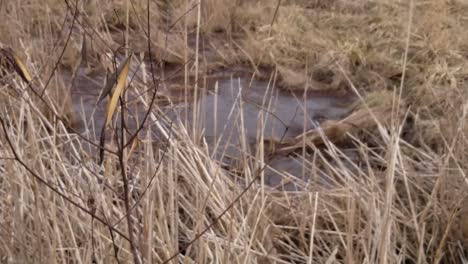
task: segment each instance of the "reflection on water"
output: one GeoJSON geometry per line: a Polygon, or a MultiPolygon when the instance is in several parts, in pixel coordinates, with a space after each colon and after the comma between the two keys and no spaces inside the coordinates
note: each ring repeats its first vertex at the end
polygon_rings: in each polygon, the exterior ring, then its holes
{"type": "MultiPolygon", "coordinates": [[[[355,99],[348,95],[337,96],[321,94],[316,92],[307,94],[287,92],[274,87],[267,81],[253,80],[243,77],[220,77],[208,82],[207,87],[199,90],[197,105],[191,104],[177,103],[163,109],[169,120],[176,120],[180,118],[180,123],[186,125],[188,131],[197,130],[199,135],[205,139],[217,159],[221,161],[228,166],[243,166],[241,157],[250,156],[255,156],[256,148],[261,140],[273,140],[277,142],[289,138],[295,137],[308,130],[315,128],[324,120],[342,118],[348,114],[350,105],[355,99]]],[[[72,90],[73,106],[76,113],[81,118],[80,131],[92,131],[89,136],[97,138],[105,119],[105,109],[106,101],[96,105],[103,82],[103,77],[87,77],[84,69],[79,69],[72,90]]],[[[287,156],[273,156],[265,173],[265,183],[271,186],[292,190],[300,188],[300,184],[290,182],[282,184],[286,179],[285,175],[292,176],[292,180],[299,180],[305,183],[310,177],[310,170],[304,170],[304,163],[295,158],[287,156]]],[[[133,118],[129,120],[127,125],[131,131],[136,129],[145,109],[134,104],[127,109],[133,118]]],[[[166,84],[170,91],[171,84],[166,84]]],[[[153,133],[154,138],[159,133],[153,133]]]]}

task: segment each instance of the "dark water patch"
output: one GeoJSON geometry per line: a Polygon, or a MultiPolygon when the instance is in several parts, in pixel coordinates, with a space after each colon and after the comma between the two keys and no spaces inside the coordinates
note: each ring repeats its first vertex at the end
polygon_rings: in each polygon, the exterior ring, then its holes
{"type": "Polygon", "coordinates": [[[283,138],[295,137],[304,132],[317,127],[323,121],[329,119],[341,119],[349,113],[349,104],[344,103],[348,98],[309,93],[306,97],[299,97],[291,93],[276,89],[267,82],[239,78],[235,79],[219,79],[217,92],[210,91],[206,94],[202,94],[196,110],[193,104],[186,106],[182,104],[176,105],[180,116],[184,116],[186,111],[188,115],[188,125],[193,127],[194,113],[196,116],[197,126],[203,130],[204,137],[217,138],[218,134],[223,134],[232,129],[236,130],[236,134],[244,134],[249,139],[255,139],[261,126],[259,122],[263,120],[264,139],[274,139],[279,141],[283,138]]]}
{"type": "MultiPolygon", "coordinates": [[[[192,84],[188,90],[181,86],[185,81],[180,75],[159,84],[164,87],[159,92],[170,98],[173,103],[165,107],[160,106],[167,118],[175,123],[184,125],[191,135],[194,131],[198,135],[197,139],[206,141],[213,156],[229,168],[242,168],[248,162],[258,157],[259,148],[263,142],[270,141],[280,142],[287,139],[296,137],[309,130],[317,128],[325,120],[341,119],[349,114],[351,105],[357,99],[349,94],[338,94],[334,93],[290,91],[276,88],[273,83],[266,80],[259,80],[248,78],[252,71],[241,67],[237,69],[230,69],[199,78],[196,101],[192,84]],[[183,103],[188,98],[188,104],[183,103]]],[[[79,130],[85,133],[93,140],[97,140],[105,119],[107,99],[97,105],[97,101],[104,85],[104,74],[90,75],[86,68],[79,68],[73,83],[71,91],[74,111],[79,119],[79,130]]],[[[311,177],[300,158],[290,156],[274,155],[265,149],[265,155],[269,155],[269,165],[265,170],[265,183],[270,186],[287,190],[298,190],[304,188],[311,177]]],[[[129,135],[136,131],[148,107],[138,103],[127,104],[128,117],[126,123],[129,135]]],[[[142,93],[128,88],[128,96],[130,102],[142,93]]],[[[151,137],[156,141],[161,140],[161,133],[153,128],[151,137]]],[[[169,76],[177,76],[173,67],[165,74],[169,76]]],[[[317,184],[325,186],[329,183],[318,179],[317,184]]],[[[193,75],[187,82],[194,84],[193,75]]],[[[71,77],[66,75],[63,79],[71,81],[71,77]]],[[[141,136],[146,138],[145,129],[141,136]]],[[[158,116],[163,113],[153,113],[158,116]]],[[[118,128],[121,122],[116,122],[118,128]]]]}
{"type": "MultiPolygon", "coordinates": [[[[177,115],[187,127],[193,131],[194,127],[201,137],[205,139],[216,158],[228,166],[240,170],[245,166],[246,159],[257,159],[256,154],[260,145],[265,141],[274,141],[279,142],[296,137],[307,131],[317,128],[323,121],[334,119],[338,120],[348,115],[350,111],[350,106],[356,99],[349,94],[337,95],[314,92],[310,92],[305,95],[283,90],[277,89],[267,81],[251,80],[244,78],[219,78],[217,82],[217,88],[202,94],[196,104],[178,104],[168,112],[169,119],[175,119],[177,115]]],[[[300,159],[287,156],[273,155],[265,172],[265,183],[270,186],[291,191],[304,188],[311,177],[309,172],[304,173],[303,164],[300,159]]],[[[322,179],[316,183],[325,186],[331,185],[322,179]]],[[[270,155],[267,149],[264,154],[270,155]]]]}

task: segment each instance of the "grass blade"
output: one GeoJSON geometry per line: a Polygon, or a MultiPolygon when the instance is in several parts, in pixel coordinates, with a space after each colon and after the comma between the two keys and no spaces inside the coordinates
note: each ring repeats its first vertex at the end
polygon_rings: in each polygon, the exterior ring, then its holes
{"type": "Polygon", "coordinates": [[[130,54],[127,58],[122,64],[119,68],[120,71],[117,72],[118,76],[115,90],[111,97],[111,98],[107,106],[106,117],[105,127],[108,127],[115,111],[117,105],[118,99],[123,92],[126,86],[126,80],[128,75],[130,62],[131,60],[132,55],[130,54]]]}
{"type": "Polygon", "coordinates": [[[16,54],[12,53],[15,63],[17,67],[15,67],[17,70],[18,74],[22,77],[24,81],[28,83],[32,81],[32,77],[25,65],[19,58],[16,54]]]}
{"type": "Polygon", "coordinates": [[[0,55],[3,56],[14,69],[26,83],[28,83],[32,81],[32,77],[25,65],[19,58],[11,48],[3,48],[3,45],[0,45],[0,55]]]}

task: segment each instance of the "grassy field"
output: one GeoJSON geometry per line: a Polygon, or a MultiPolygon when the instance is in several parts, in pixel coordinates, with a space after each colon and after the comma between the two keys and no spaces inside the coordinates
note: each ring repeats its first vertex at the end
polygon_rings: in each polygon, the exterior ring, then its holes
{"type": "MultiPolygon", "coordinates": [[[[10,48],[19,59],[10,62],[2,52],[0,82],[0,263],[460,263],[468,261],[468,191],[468,127],[466,123],[468,111],[468,4],[461,0],[371,0],[193,0],[111,0],[53,0],[37,1],[0,1],[0,48],[5,51],[10,48]],[[351,91],[359,95],[360,102],[345,121],[326,122],[321,132],[305,133],[294,142],[275,142],[282,147],[298,149],[311,176],[326,174],[333,185],[327,188],[311,184],[304,190],[294,192],[278,191],[261,184],[270,146],[261,142],[251,156],[245,148],[245,162],[239,172],[227,170],[216,161],[197,131],[191,131],[178,124],[170,126],[158,114],[158,102],[175,100],[162,91],[171,88],[171,81],[166,83],[163,68],[180,68],[177,85],[196,94],[205,76],[235,66],[250,67],[258,79],[273,79],[278,87],[300,92],[313,90],[335,94],[351,91]],[[152,110],[147,119],[152,128],[168,135],[165,141],[154,143],[141,136],[136,140],[118,130],[112,132],[120,137],[105,144],[103,163],[97,150],[99,141],[78,133],[76,123],[79,118],[73,111],[69,85],[62,77],[64,72],[74,73],[80,65],[86,65],[88,75],[113,71],[113,58],[134,52],[134,60],[146,62],[145,78],[134,81],[134,89],[151,91],[139,98],[141,104],[152,110]],[[22,71],[10,66],[23,62],[33,79],[29,84],[20,76],[22,71]],[[87,62],[82,60],[83,35],[86,35],[87,62]],[[345,150],[351,149],[359,157],[351,161],[345,150]]],[[[125,118],[125,111],[116,111],[114,119],[125,118]]]]}

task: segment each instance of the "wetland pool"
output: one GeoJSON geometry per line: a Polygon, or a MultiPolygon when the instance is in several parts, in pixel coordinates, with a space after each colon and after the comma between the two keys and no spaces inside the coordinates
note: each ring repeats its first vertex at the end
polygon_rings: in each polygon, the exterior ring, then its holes
{"type": "MultiPolygon", "coordinates": [[[[313,91],[306,93],[289,91],[275,87],[270,81],[252,79],[242,74],[228,72],[211,78],[209,82],[198,88],[196,96],[191,89],[188,96],[182,90],[175,91],[171,90],[172,83],[166,83],[162,93],[173,99],[170,104],[159,105],[157,115],[164,115],[166,120],[182,125],[187,130],[206,142],[213,157],[222,163],[225,168],[238,170],[245,166],[245,161],[255,157],[259,144],[266,140],[279,142],[296,137],[307,131],[317,128],[324,120],[340,120],[349,114],[350,105],[356,101],[355,96],[348,94],[329,94],[313,91]]],[[[71,93],[74,111],[78,119],[78,130],[93,140],[99,139],[100,129],[105,121],[105,110],[107,99],[98,104],[97,103],[104,81],[102,76],[88,76],[85,69],[79,68],[71,89],[71,93]]],[[[312,177],[307,160],[297,155],[269,155],[268,165],[264,171],[265,184],[271,187],[290,191],[303,189],[312,177]]],[[[134,104],[127,109],[129,116],[126,125],[129,131],[136,131],[145,112],[139,104],[134,104]]],[[[161,134],[152,127],[150,138],[161,141],[161,134]]],[[[127,96],[131,100],[140,95],[129,87],[127,96]]],[[[64,81],[71,81],[71,77],[65,77],[64,81]]],[[[319,184],[326,185],[326,182],[319,180],[319,184]]]]}

